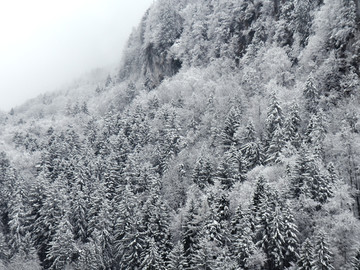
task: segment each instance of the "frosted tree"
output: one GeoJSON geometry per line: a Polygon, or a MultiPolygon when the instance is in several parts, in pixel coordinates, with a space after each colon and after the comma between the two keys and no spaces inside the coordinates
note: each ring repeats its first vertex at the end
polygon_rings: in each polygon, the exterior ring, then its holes
{"type": "Polygon", "coordinates": [[[201,188],[205,188],[205,187],[214,183],[213,176],[214,170],[212,165],[208,159],[209,158],[204,157],[200,157],[196,162],[194,170],[192,176],[192,180],[201,188]]]}
{"type": "Polygon", "coordinates": [[[351,265],[353,270],[360,270],[360,249],[357,249],[356,252],[351,261],[351,265]]]}
{"type": "Polygon", "coordinates": [[[268,163],[278,162],[281,151],[284,145],[284,136],[283,132],[284,118],[283,113],[275,93],[271,93],[270,102],[268,109],[267,117],[266,122],[266,160],[264,160],[268,163]]]}
{"type": "MultiPolygon", "coordinates": [[[[284,256],[286,251],[285,248],[285,243],[284,218],[280,207],[276,207],[274,212],[273,212],[269,226],[269,238],[267,239],[268,243],[268,247],[270,252],[268,255],[268,263],[271,269],[284,269],[284,256]]],[[[266,246],[265,244],[264,242],[264,246],[266,246]]]]}
{"type": "Polygon", "coordinates": [[[301,119],[299,111],[299,106],[295,103],[294,102],[290,108],[290,111],[285,121],[284,134],[285,137],[287,141],[291,142],[291,143],[294,147],[299,148],[301,143],[300,129],[301,125],[301,119]]]}
{"type": "Polygon", "coordinates": [[[305,107],[309,113],[313,114],[317,112],[318,110],[318,106],[320,99],[320,95],[319,91],[316,87],[314,81],[314,79],[311,75],[306,81],[305,86],[303,91],[303,95],[305,99],[306,105],[305,103],[305,107]]]}
{"type": "Polygon", "coordinates": [[[239,266],[244,269],[247,269],[248,261],[249,257],[254,254],[256,247],[253,241],[253,237],[254,237],[252,229],[252,226],[249,215],[242,217],[237,226],[238,230],[235,235],[234,246],[234,252],[236,260],[239,266]]]}
{"type": "Polygon", "coordinates": [[[181,242],[179,241],[174,247],[170,253],[168,257],[169,259],[167,266],[167,269],[170,270],[185,270],[186,268],[186,259],[184,255],[184,248],[181,242]]]}
{"type": "Polygon", "coordinates": [[[184,254],[187,261],[187,267],[194,268],[193,262],[193,258],[196,252],[199,247],[199,233],[201,229],[200,224],[198,209],[197,205],[193,199],[191,199],[188,205],[188,208],[185,213],[182,226],[182,243],[184,247],[184,254]]]}
{"type": "Polygon", "coordinates": [[[314,249],[313,268],[315,270],[330,270],[335,268],[332,265],[333,255],[329,249],[329,245],[327,241],[327,236],[324,232],[320,231],[317,235],[316,237],[314,249]]]}
{"type": "Polygon", "coordinates": [[[164,270],[165,266],[164,261],[159,251],[159,249],[154,239],[152,238],[148,238],[145,240],[147,243],[147,248],[143,250],[141,254],[142,258],[141,259],[140,269],[149,270],[164,270]]]}
{"type": "Polygon", "coordinates": [[[215,266],[215,262],[214,258],[216,258],[216,254],[214,254],[214,247],[211,241],[205,238],[207,237],[202,237],[199,241],[199,246],[197,250],[195,252],[193,256],[191,266],[192,264],[192,269],[207,270],[216,269],[215,266]]]}
{"type": "Polygon", "coordinates": [[[299,259],[297,262],[297,264],[299,268],[299,270],[312,270],[313,268],[313,263],[314,257],[313,250],[313,246],[310,240],[307,238],[302,245],[300,251],[299,259]]]}
{"type": "Polygon", "coordinates": [[[31,247],[25,247],[24,244],[26,229],[27,222],[26,217],[26,210],[24,206],[22,192],[19,186],[15,191],[13,196],[13,200],[9,201],[9,220],[8,224],[10,232],[9,244],[11,248],[11,256],[18,252],[22,249],[26,249],[31,247]]]}
{"type": "Polygon", "coordinates": [[[291,263],[296,262],[299,256],[298,251],[299,247],[299,243],[298,236],[299,232],[293,215],[289,206],[285,205],[284,209],[282,209],[284,221],[284,242],[285,240],[284,247],[284,266],[286,267],[290,266],[291,263]]]}
{"type": "Polygon", "coordinates": [[[63,269],[70,265],[72,261],[72,257],[75,252],[75,244],[74,239],[73,241],[74,236],[72,232],[72,227],[70,223],[67,215],[65,215],[58,225],[54,236],[52,240],[49,244],[49,249],[47,255],[47,260],[52,262],[50,268],[51,269],[63,269]]]}
{"type": "Polygon", "coordinates": [[[235,135],[241,123],[241,112],[239,107],[235,106],[230,109],[230,110],[225,120],[222,134],[223,144],[226,150],[227,149],[232,145],[235,144],[239,144],[235,135]]]}
{"type": "Polygon", "coordinates": [[[220,163],[217,173],[217,177],[221,183],[224,189],[228,189],[232,187],[236,182],[245,180],[245,174],[247,171],[247,164],[246,160],[242,156],[241,151],[239,151],[233,144],[225,153],[220,163]]]}
{"type": "Polygon", "coordinates": [[[320,158],[323,158],[324,152],[323,147],[323,143],[326,136],[326,129],[324,123],[323,115],[322,111],[320,111],[316,114],[312,114],[306,131],[307,141],[312,147],[314,149],[314,153],[320,158]]]}

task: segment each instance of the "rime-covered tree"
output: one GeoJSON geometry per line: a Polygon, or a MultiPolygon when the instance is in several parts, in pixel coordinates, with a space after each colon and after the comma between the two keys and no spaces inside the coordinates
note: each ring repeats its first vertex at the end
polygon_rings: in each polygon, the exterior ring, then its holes
{"type": "Polygon", "coordinates": [[[183,220],[182,229],[182,243],[184,247],[184,254],[187,262],[187,266],[191,269],[194,267],[193,263],[193,259],[195,254],[199,247],[199,237],[200,239],[199,233],[201,229],[200,225],[198,209],[197,210],[198,206],[192,198],[188,204],[188,208],[185,213],[183,220]]]}
{"type": "Polygon", "coordinates": [[[235,134],[240,126],[241,122],[241,112],[239,108],[235,106],[234,106],[229,111],[224,123],[224,126],[222,134],[223,144],[226,150],[227,149],[232,145],[235,144],[235,145],[238,143],[236,139],[235,134]]]}
{"type": "Polygon", "coordinates": [[[360,268],[360,250],[358,249],[357,248],[356,252],[351,260],[351,265],[353,270],[359,270],[360,268]]]}
{"type": "Polygon", "coordinates": [[[284,118],[282,110],[275,93],[272,93],[270,97],[270,103],[268,109],[266,121],[266,140],[265,144],[266,148],[266,158],[265,162],[268,163],[279,162],[279,156],[284,145],[284,136],[283,132],[284,118]]]}
{"type": "Polygon", "coordinates": [[[246,160],[242,157],[242,153],[233,145],[225,152],[223,158],[220,163],[218,169],[217,173],[217,177],[221,183],[224,189],[228,189],[232,187],[236,182],[245,180],[245,174],[247,171],[247,164],[246,160]]]}
{"type": "Polygon", "coordinates": [[[209,185],[214,184],[213,175],[214,171],[213,166],[210,162],[206,157],[200,157],[196,162],[193,172],[192,176],[192,180],[201,188],[204,188],[209,185]]]}
{"type": "Polygon", "coordinates": [[[141,254],[141,260],[140,269],[149,270],[161,270],[165,269],[165,264],[163,259],[159,251],[159,248],[157,244],[153,238],[148,238],[145,240],[147,243],[147,247],[143,251],[141,254]]]}
{"type": "Polygon", "coordinates": [[[329,245],[327,241],[327,236],[324,232],[320,231],[317,235],[315,241],[314,250],[313,255],[314,253],[313,262],[313,269],[316,270],[330,270],[335,268],[332,265],[333,255],[329,249],[329,245]]]}
{"type": "Polygon", "coordinates": [[[168,256],[169,260],[167,264],[167,269],[170,270],[185,270],[186,268],[186,259],[184,255],[184,248],[181,242],[179,241],[174,247],[168,256]]]}
{"type": "Polygon", "coordinates": [[[284,221],[284,267],[288,267],[292,264],[290,263],[294,263],[298,260],[299,254],[299,243],[298,236],[299,232],[293,215],[289,206],[285,204],[285,206],[282,210],[284,221]]]}
{"type": "Polygon", "coordinates": [[[312,270],[313,268],[313,263],[314,257],[313,250],[313,246],[310,240],[307,238],[302,245],[300,251],[299,258],[297,262],[297,264],[299,268],[299,270],[312,270]]]}
{"type": "Polygon", "coordinates": [[[294,147],[299,148],[301,143],[300,126],[301,128],[301,119],[299,111],[299,106],[295,103],[294,102],[290,108],[290,111],[288,115],[285,120],[284,135],[287,141],[289,141],[294,147]]]}
{"type": "Polygon", "coordinates": [[[72,232],[72,227],[69,221],[68,215],[65,215],[61,220],[57,227],[56,231],[53,238],[49,244],[47,255],[47,260],[51,262],[50,269],[63,269],[70,265],[72,261],[73,254],[75,253],[75,247],[74,236],[72,232]]]}
{"type": "Polygon", "coordinates": [[[314,79],[311,75],[306,81],[305,86],[303,90],[303,95],[306,103],[305,107],[309,113],[314,114],[317,112],[318,112],[318,106],[320,99],[320,95],[319,91],[316,87],[314,81],[314,79]]]}

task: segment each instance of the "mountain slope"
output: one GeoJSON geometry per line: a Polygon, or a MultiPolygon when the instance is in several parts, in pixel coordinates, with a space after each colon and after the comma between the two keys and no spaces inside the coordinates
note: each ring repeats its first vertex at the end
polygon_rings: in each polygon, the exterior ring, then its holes
{"type": "Polygon", "coordinates": [[[34,269],[132,269],[276,269],[306,269],[306,262],[323,269],[355,269],[360,230],[358,218],[360,206],[358,170],[359,165],[360,141],[358,126],[359,104],[359,41],[358,2],[348,0],[306,1],[158,0],[153,4],[129,39],[119,70],[107,76],[99,71],[99,79],[93,74],[67,91],[42,96],[2,118],[1,146],[1,233],[0,260],[10,269],[32,263],[34,269]]]}

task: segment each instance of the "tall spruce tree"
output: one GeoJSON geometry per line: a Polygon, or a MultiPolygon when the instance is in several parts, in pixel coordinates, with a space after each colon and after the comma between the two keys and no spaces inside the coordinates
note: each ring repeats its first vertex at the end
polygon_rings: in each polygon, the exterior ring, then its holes
{"type": "Polygon", "coordinates": [[[284,136],[283,132],[284,118],[283,114],[282,109],[275,93],[272,93],[270,97],[270,103],[268,107],[267,117],[266,122],[266,140],[265,144],[266,152],[266,158],[265,163],[271,163],[278,162],[281,151],[284,145],[284,136]]]}
{"type": "Polygon", "coordinates": [[[299,268],[299,270],[312,270],[313,268],[314,255],[313,250],[313,246],[310,240],[307,238],[302,245],[300,251],[299,259],[297,262],[297,264],[299,268]]]}
{"type": "Polygon", "coordinates": [[[321,231],[317,234],[314,247],[313,270],[330,270],[335,268],[332,265],[333,255],[329,249],[329,245],[327,241],[327,235],[323,232],[321,231]]]}

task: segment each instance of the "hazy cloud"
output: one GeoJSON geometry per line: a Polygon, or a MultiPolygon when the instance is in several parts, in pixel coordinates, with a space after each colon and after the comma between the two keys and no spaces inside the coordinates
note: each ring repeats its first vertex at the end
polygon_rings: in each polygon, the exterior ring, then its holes
{"type": "Polygon", "coordinates": [[[0,31],[1,35],[0,50],[0,109],[7,110],[14,106],[19,105],[27,99],[35,96],[43,92],[54,90],[60,85],[71,80],[85,72],[97,67],[109,66],[119,63],[123,47],[133,27],[139,24],[141,16],[154,0],[65,0],[59,1],[37,0],[13,0],[11,1],[2,1],[0,5],[0,31]]]}

